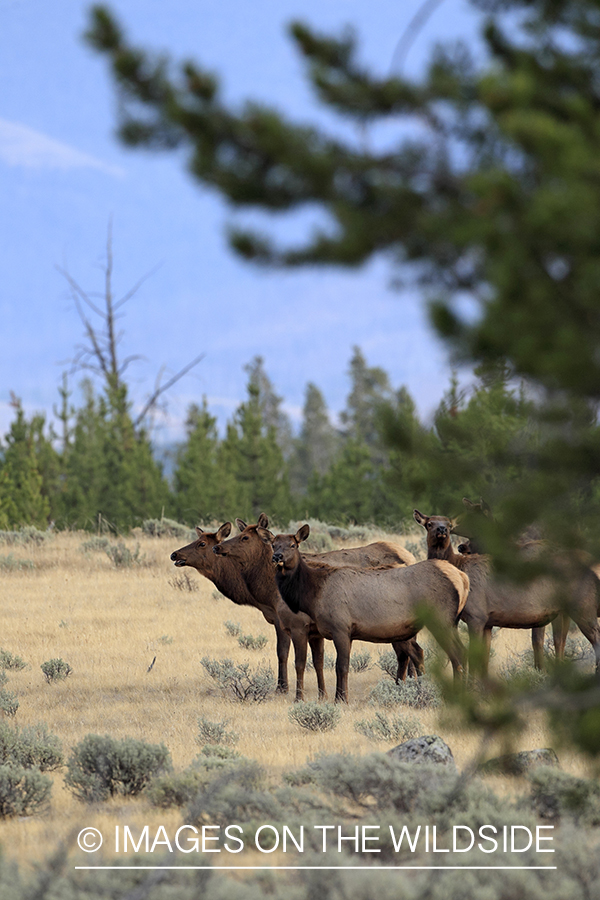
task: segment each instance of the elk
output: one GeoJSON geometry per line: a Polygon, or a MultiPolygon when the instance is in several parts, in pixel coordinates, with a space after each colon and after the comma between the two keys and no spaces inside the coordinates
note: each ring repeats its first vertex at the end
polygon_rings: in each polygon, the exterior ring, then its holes
{"type": "Polygon", "coordinates": [[[596,672],[600,674],[600,630],[597,619],[597,579],[589,569],[585,568],[561,579],[548,576],[540,577],[526,585],[516,584],[492,575],[489,558],[480,554],[456,554],[452,548],[450,535],[457,521],[443,516],[426,516],[414,509],[414,519],[425,528],[427,535],[428,559],[446,560],[468,575],[470,580],[469,596],[460,616],[469,628],[470,662],[474,662],[474,646],[478,639],[483,649],[480,668],[483,675],[487,675],[492,627],[525,628],[530,629],[543,627],[568,611],[595,650],[596,672]],[[566,588],[570,596],[567,604],[563,595],[566,588]]]}
{"type": "MultiPolygon", "coordinates": [[[[292,613],[282,600],[277,587],[271,553],[257,533],[259,528],[266,528],[267,517],[262,514],[257,525],[248,525],[240,519],[235,520],[241,533],[217,546],[212,550],[217,556],[229,558],[232,564],[236,565],[250,593],[264,604],[270,604],[277,612],[283,627],[290,633],[295,653],[296,683],[296,701],[304,698],[304,677],[308,644],[310,645],[316,674],[320,700],[327,697],[323,672],[324,640],[313,621],[303,613],[292,613]]],[[[375,566],[381,559],[388,565],[404,565],[415,557],[402,548],[395,548],[384,542],[377,542],[364,547],[317,554],[307,554],[305,558],[308,565],[312,567],[326,561],[338,568],[347,565],[353,558],[360,563],[369,562],[375,566]]],[[[423,673],[423,651],[416,641],[410,641],[394,647],[398,658],[398,669],[397,680],[405,677],[409,661],[419,675],[423,673]]]]}
{"type": "MultiPolygon", "coordinates": [[[[261,572],[251,563],[252,532],[258,526],[248,526],[239,518],[236,525],[250,539],[250,547],[243,541],[242,546],[246,552],[242,556],[243,565],[226,549],[225,553],[213,553],[213,548],[225,541],[231,532],[231,523],[227,522],[215,533],[207,533],[196,527],[197,540],[171,554],[171,559],[177,567],[190,566],[212,581],[221,592],[236,604],[253,606],[261,611],[266,620],[275,627],[277,639],[278,677],[277,690],[282,693],[288,693],[287,663],[289,654],[290,642],[294,643],[297,676],[296,699],[303,699],[307,647],[310,643],[316,673],[320,698],[326,697],[323,669],[323,641],[305,617],[294,617],[282,602],[276,587],[273,569],[268,552],[261,572]]],[[[306,557],[317,560],[329,556],[336,565],[343,565],[353,558],[362,564],[384,562],[397,564],[415,562],[411,554],[402,548],[397,549],[382,541],[363,548],[337,551],[306,557]]],[[[409,661],[420,675],[423,670],[423,650],[415,641],[399,657],[398,677],[405,677],[409,661]]],[[[267,528],[268,518],[262,513],[258,523],[267,528]]],[[[263,555],[264,545],[261,540],[254,544],[263,555]]]]}
{"type": "Polygon", "coordinates": [[[352,641],[356,639],[377,643],[406,642],[414,638],[422,626],[423,609],[427,609],[440,619],[443,626],[435,636],[450,658],[456,678],[460,677],[463,670],[463,651],[455,626],[468,594],[469,578],[444,561],[423,561],[407,567],[366,569],[353,567],[335,568],[324,562],[309,564],[300,552],[299,545],[309,536],[309,525],[304,525],[294,534],[274,535],[263,527],[257,527],[257,534],[270,550],[276,569],[276,580],[281,596],[292,612],[309,616],[322,636],[333,641],[336,649],[336,702],[348,700],[348,672],[352,641]]]}
{"type": "MultiPolygon", "coordinates": [[[[218,590],[233,602],[239,605],[250,605],[259,609],[267,621],[275,627],[278,668],[277,690],[282,693],[287,693],[289,689],[287,667],[291,639],[289,634],[282,625],[271,604],[263,604],[251,594],[237,568],[227,564],[225,560],[212,552],[214,547],[226,539],[231,532],[232,527],[230,522],[226,522],[214,533],[208,533],[196,526],[197,540],[173,552],[170,557],[177,567],[189,566],[194,568],[215,584],[218,590]]],[[[262,521],[268,523],[266,515],[262,521]]]]}

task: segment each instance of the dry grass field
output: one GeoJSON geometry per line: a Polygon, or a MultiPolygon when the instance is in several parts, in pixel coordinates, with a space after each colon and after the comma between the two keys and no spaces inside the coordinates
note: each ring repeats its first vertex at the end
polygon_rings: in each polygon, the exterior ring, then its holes
{"type": "MultiPolygon", "coordinates": [[[[344,751],[360,754],[388,748],[391,744],[375,744],[355,731],[353,723],[374,713],[367,700],[370,689],[385,676],[374,663],[382,647],[357,643],[354,650],[370,650],[373,665],[368,672],[350,675],[351,702],[342,711],[342,720],[332,733],[307,733],[287,718],[293,693],[256,704],[237,703],[224,697],[199,662],[205,656],[276,665],[274,631],[254,608],[238,607],[216,593],[213,585],[190,569],[175,569],[168,555],[185,541],[134,535],[125,541],[132,550],[139,544],[141,563],[117,569],[105,553],[81,549],[89,536],[79,532],[52,535],[40,546],[0,547],[0,565],[10,552],[13,560],[30,560],[35,566],[19,570],[9,563],[0,568],[2,591],[0,647],[25,659],[27,667],[10,673],[7,688],[17,694],[20,705],[14,721],[20,725],[44,722],[62,740],[66,757],[73,746],[89,733],[135,738],[168,745],[176,769],[187,767],[199,751],[197,717],[229,721],[229,727],[240,735],[236,750],[261,762],[273,777],[298,767],[317,754],[344,751]],[[228,620],[239,622],[244,633],[267,635],[268,643],[262,651],[242,650],[223,624],[228,620]],[[39,665],[56,656],[68,661],[74,671],[65,681],[48,685],[39,665]],[[174,586],[185,571],[197,591],[174,586]]],[[[154,810],[144,798],[118,799],[90,808],[79,802],[63,787],[63,773],[55,772],[51,808],[44,816],[0,821],[0,841],[3,853],[25,867],[46,858],[62,840],[76,854],[75,834],[86,824],[105,829],[121,822],[176,826],[181,822],[181,812],[154,810]]],[[[437,709],[416,712],[426,734],[437,732],[451,745],[459,767],[468,763],[477,749],[476,737],[440,723],[437,709]]],[[[529,644],[529,632],[504,631],[495,638],[494,666],[529,644]]],[[[547,746],[547,738],[538,722],[533,718],[517,749],[547,746]]],[[[561,760],[565,771],[584,773],[583,762],[573,757],[561,760]]],[[[517,782],[496,778],[495,790],[519,790],[517,782]]],[[[307,672],[308,699],[316,699],[315,673],[307,672]]],[[[328,689],[334,694],[334,671],[327,670],[328,689]]],[[[293,686],[293,661],[290,657],[289,674],[293,686]]]]}

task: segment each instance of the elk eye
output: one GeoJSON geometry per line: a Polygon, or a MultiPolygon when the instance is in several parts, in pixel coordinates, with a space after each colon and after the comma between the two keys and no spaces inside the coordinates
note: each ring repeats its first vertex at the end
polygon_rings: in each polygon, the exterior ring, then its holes
{"type": "Polygon", "coordinates": [[[248,539],[248,536],[242,536],[242,540],[245,541],[249,540],[248,539]]]}
{"type": "Polygon", "coordinates": [[[206,546],[206,542],[200,542],[199,545],[200,547],[204,547],[206,546]]]}

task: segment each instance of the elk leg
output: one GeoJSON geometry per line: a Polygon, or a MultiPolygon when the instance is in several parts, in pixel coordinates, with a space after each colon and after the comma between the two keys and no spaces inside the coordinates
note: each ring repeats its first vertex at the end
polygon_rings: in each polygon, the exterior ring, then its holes
{"type": "Polygon", "coordinates": [[[348,681],[349,665],[352,642],[351,638],[347,635],[335,635],[333,639],[337,654],[336,661],[336,689],[335,702],[348,702],[348,681]]]}
{"type": "Polygon", "coordinates": [[[600,629],[597,618],[587,620],[584,616],[576,618],[573,614],[573,617],[583,634],[590,642],[594,648],[595,658],[595,670],[596,676],[600,676],[600,629]]]}
{"type": "Polygon", "coordinates": [[[543,626],[532,628],[531,636],[534,661],[534,667],[542,672],[545,668],[544,657],[544,647],[545,627],[543,626]]]}
{"type": "Polygon", "coordinates": [[[324,677],[324,639],[320,636],[314,636],[309,638],[313,663],[317,678],[318,696],[318,700],[327,700],[328,697],[324,677]]]}
{"type": "Polygon", "coordinates": [[[408,641],[401,641],[391,642],[397,657],[398,665],[396,680],[396,684],[406,679],[407,673],[411,677],[417,677],[424,674],[424,651],[414,638],[408,641]]]}
{"type": "Polygon", "coordinates": [[[288,681],[287,666],[291,640],[290,635],[285,631],[280,623],[276,622],[274,625],[276,632],[276,647],[278,662],[278,670],[277,693],[288,693],[289,687],[288,681]]]}
{"type": "Polygon", "coordinates": [[[555,658],[558,662],[564,660],[564,653],[566,641],[568,634],[570,622],[570,617],[564,613],[560,613],[552,622],[553,637],[555,652],[555,658]]]}
{"type": "Polygon", "coordinates": [[[304,700],[304,678],[306,665],[308,641],[305,631],[296,631],[292,630],[292,640],[294,648],[296,677],[296,689],[295,702],[304,700]]]}
{"type": "Polygon", "coordinates": [[[488,675],[489,653],[489,646],[491,642],[491,630],[488,629],[489,633],[487,639],[488,643],[486,648],[485,624],[476,620],[470,620],[467,622],[469,634],[469,643],[468,658],[469,678],[473,679],[476,673],[484,677],[488,675]]]}

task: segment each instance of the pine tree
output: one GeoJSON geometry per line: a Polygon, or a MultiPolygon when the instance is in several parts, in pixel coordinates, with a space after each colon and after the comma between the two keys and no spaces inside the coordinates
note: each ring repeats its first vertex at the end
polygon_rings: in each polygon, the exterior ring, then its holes
{"type": "Polygon", "coordinates": [[[287,522],[292,511],[288,472],[278,440],[275,426],[265,424],[262,411],[260,390],[251,373],[247,385],[248,398],[238,407],[232,421],[228,424],[227,433],[222,446],[222,464],[235,482],[235,503],[238,511],[235,515],[247,520],[255,520],[262,510],[280,522],[287,522]]]}
{"type": "Polygon", "coordinates": [[[39,469],[36,453],[36,431],[39,439],[39,432],[44,420],[38,417],[33,424],[27,422],[20,402],[16,401],[14,405],[16,409],[16,415],[5,438],[6,445],[2,450],[2,460],[0,468],[0,521],[4,528],[13,528],[25,525],[33,525],[39,528],[47,528],[50,505],[47,497],[43,492],[43,479],[39,469]]]}
{"type": "Polygon", "coordinates": [[[175,513],[178,520],[193,525],[215,519],[222,520],[232,515],[235,490],[231,475],[223,465],[223,458],[216,426],[217,420],[208,410],[205,397],[201,406],[192,403],[188,411],[186,423],[187,438],[177,452],[174,476],[174,501],[175,513]]]}
{"type": "Polygon", "coordinates": [[[294,452],[291,464],[291,476],[294,494],[305,495],[312,475],[323,476],[332,462],[339,444],[339,436],[331,422],[323,395],[317,386],[310,382],[306,386],[300,433],[295,441],[294,452]]]}

